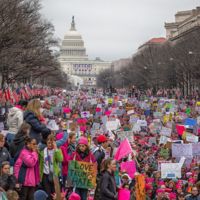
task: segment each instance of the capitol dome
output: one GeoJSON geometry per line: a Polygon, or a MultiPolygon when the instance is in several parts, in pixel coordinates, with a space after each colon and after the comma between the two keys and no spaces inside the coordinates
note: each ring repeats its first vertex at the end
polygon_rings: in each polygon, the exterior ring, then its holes
{"type": "Polygon", "coordinates": [[[69,60],[87,60],[88,58],[88,56],[86,54],[86,50],[84,46],[84,42],[80,33],[76,30],[75,26],[75,22],[74,17],[72,17],[72,21],[70,30],[66,33],[62,42],[61,51],[61,58],[69,60]]]}

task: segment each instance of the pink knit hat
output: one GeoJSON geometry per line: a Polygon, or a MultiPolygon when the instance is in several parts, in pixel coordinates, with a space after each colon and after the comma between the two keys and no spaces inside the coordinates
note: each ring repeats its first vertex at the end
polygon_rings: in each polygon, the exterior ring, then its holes
{"type": "Polygon", "coordinates": [[[81,200],[80,196],[76,193],[74,192],[72,193],[71,194],[69,198],[69,200],[81,200]]]}
{"type": "Polygon", "coordinates": [[[81,136],[78,142],[78,144],[83,144],[88,146],[88,142],[87,138],[82,136],[82,138],[81,136]]]}

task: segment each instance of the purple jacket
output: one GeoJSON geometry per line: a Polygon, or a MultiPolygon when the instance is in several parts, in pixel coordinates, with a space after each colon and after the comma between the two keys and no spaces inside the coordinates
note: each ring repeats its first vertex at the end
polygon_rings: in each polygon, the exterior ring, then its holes
{"type": "Polygon", "coordinates": [[[31,151],[26,148],[24,148],[21,152],[14,166],[14,174],[17,179],[18,183],[20,183],[24,186],[30,186],[34,187],[39,183],[40,179],[39,173],[39,169],[38,154],[35,152],[31,151]]]}

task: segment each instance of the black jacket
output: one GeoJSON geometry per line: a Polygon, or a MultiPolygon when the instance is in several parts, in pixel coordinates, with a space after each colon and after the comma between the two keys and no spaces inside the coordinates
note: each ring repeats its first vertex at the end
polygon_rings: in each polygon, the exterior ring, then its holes
{"type": "Polygon", "coordinates": [[[2,174],[4,175],[0,176],[0,187],[2,187],[5,191],[10,190],[14,190],[17,182],[15,176],[13,175],[2,174]]]}
{"type": "Polygon", "coordinates": [[[37,140],[38,143],[41,142],[42,138],[44,140],[46,140],[46,139],[51,132],[50,129],[48,129],[45,125],[41,123],[37,117],[36,117],[34,113],[30,111],[26,111],[24,114],[24,119],[27,123],[31,125],[30,137],[31,137],[37,140]]]}
{"type": "Polygon", "coordinates": [[[101,164],[105,157],[105,154],[103,150],[99,147],[93,152],[95,153],[93,153],[96,159],[98,166],[98,173],[100,173],[101,164]]]}
{"type": "Polygon", "coordinates": [[[9,152],[6,147],[2,147],[1,149],[0,147],[0,167],[3,161],[10,161],[11,157],[9,152]]]}
{"type": "Polygon", "coordinates": [[[107,171],[104,171],[100,181],[100,200],[117,200],[116,194],[117,196],[116,185],[114,175],[113,175],[107,171]]]}
{"type": "Polygon", "coordinates": [[[187,197],[186,200],[200,200],[200,195],[196,196],[190,195],[192,196],[187,197]]]}
{"type": "Polygon", "coordinates": [[[25,140],[26,136],[22,133],[17,133],[15,136],[15,137],[12,143],[10,144],[9,149],[12,159],[13,158],[17,159],[18,156],[21,151],[24,147],[25,143],[25,140]]]}

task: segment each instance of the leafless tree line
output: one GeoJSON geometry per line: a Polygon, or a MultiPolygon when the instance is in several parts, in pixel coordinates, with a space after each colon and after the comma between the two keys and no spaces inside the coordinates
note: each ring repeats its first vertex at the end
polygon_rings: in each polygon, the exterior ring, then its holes
{"type": "Polygon", "coordinates": [[[194,90],[200,89],[200,38],[200,28],[197,28],[184,35],[175,41],[168,41],[163,44],[157,45],[149,44],[151,45],[146,45],[146,48],[139,50],[132,58],[130,64],[126,65],[119,71],[114,72],[112,69],[103,72],[98,76],[97,82],[99,87],[106,87],[110,86],[119,88],[126,87],[130,87],[134,85],[141,89],[145,89],[152,88],[156,91],[160,89],[180,88],[185,95],[189,94],[194,90]]]}
{"type": "Polygon", "coordinates": [[[6,83],[11,84],[15,82],[44,82],[51,86],[64,86],[67,82],[67,77],[62,71],[56,55],[53,53],[53,49],[59,45],[53,35],[54,29],[52,25],[42,17],[40,11],[41,7],[40,0],[0,0],[0,66],[1,88],[6,83]]]}

